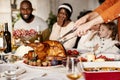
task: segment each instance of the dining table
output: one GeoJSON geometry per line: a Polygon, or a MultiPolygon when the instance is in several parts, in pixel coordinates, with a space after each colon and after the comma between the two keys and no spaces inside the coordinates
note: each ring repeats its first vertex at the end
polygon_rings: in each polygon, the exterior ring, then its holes
{"type": "MultiPolygon", "coordinates": [[[[18,60],[20,61],[17,61],[13,64],[18,67],[19,70],[16,75],[17,75],[16,78],[16,80],[69,80],[66,75],[67,74],[67,70],[65,66],[62,64],[63,65],[49,66],[30,66],[32,65],[25,64],[23,60],[18,60]]],[[[76,80],[120,80],[120,61],[107,61],[103,62],[104,61],[100,62],[82,62],[84,68],[87,67],[85,68],[90,67],[88,68],[96,67],[93,69],[97,69],[98,66],[98,68],[100,67],[104,67],[102,68],[109,67],[107,68],[111,67],[113,67],[111,68],[115,70],[113,70],[103,69],[106,71],[87,71],[83,72],[83,75],[78,79],[76,80]]],[[[1,70],[5,68],[8,64],[9,66],[9,63],[0,63],[0,80],[7,80],[5,76],[3,76],[4,70],[1,74],[1,70]]]]}
{"type": "MultiPolygon", "coordinates": [[[[19,70],[16,75],[16,80],[71,80],[67,78],[67,69],[63,64],[54,66],[33,66],[26,64],[25,64],[23,59],[17,61],[13,64],[17,66],[19,70]]],[[[111,67],[118,68],[118,70],[116,70],[110,71],[112,70],[106,71],[107,70],[103,71],[94,71],[86,72],[88,71],[83,72],[83,75],[78,79],[76,80],[112,80],[110,79],[115,80],[120,80],[119,75],[120,77],[120,53],[119,55],[117,54],[105,54],[103,55],[110,58],[107,59],[113,59],[116,61],[104,61],[100,62],[102,61],[88,62],[84,62],[80,61],[82,62],[82,67],[87,67],[91,68],[95,67],[94,68],[98,67],[102,68],[101,67],[105,68],[103,67],[111,67]],[[112,78],[107,75],[111,75],[113,76],[112,78]],[[105,76],[106,75],[108,76],[105,76]],[[104,77],[101,77],[102,76],[104,77]],[[105,78],[107,79],[104,79],[105,78]],[[112,79],[113,78],[115,79],[112,79]]],[[[33,50],[30,47],[26,46],[21,46],[16,50],[15,55],[16,55],[20,57],[21,57],[27,52],[25,51],[33,50]],[[19,54],[20,53],[22,54],[19,54]]],[[[0,80],[6,80],[6,78],[4,74],[4,71],[1,72],[1,70],[5,68],[6,65],[9,65],[9,63],[0,63],[0,80]]],[[[86,53],[86,51],[82,50],[84,51],[78,51],[82,53],[80,54],[83,54],[83,55],[80,56],[80,58],[86,58],[84,54],[83,53],[86,53]]],[[[100,54],[100,56],[102,55],[104,54],[100,54]]],[[[72,50],[74,50],[73,48],[72,50]]]]}
{"type": "MultiPolygon", "coordinates": [[[[52,66],[45,67],[35,66],[31,66],[24,63],[23,63],[22,59],[21,61],[18,61],[14,63],[17,67],[19,67],[20,70],[21,68],[21,73],[19,70],[19,75],[17,75],[16,80],[69,80],[66,75],[66,67],[64,65],[52,66]]],[[[0,80],[6,80],[6,79],[5,75],[4,77],[0,77],[0,80]]],[[[83,76],[79,79],[77,80],[85,80],[83,76]]],[[[0,65],[4,65],[2,64],[0,64],[0,65]]],[[[5,64],[7,64],[6,62],[5,64]]]]}

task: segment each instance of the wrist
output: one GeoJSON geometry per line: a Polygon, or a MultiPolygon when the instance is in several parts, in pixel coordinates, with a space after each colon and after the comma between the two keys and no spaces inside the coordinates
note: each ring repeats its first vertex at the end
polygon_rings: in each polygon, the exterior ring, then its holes
{"type": "Polygon", "coordinates": [[[96,12],[92,12],[90,13],[89,14],[89,20],[91,20],[98,16],[99,14],[96,12]]]}
{"type": "Polygon", "coordinates": [[[103,23],[104,23],[104,21],[101,16],[99,16],[94,19],[88,22],[89,25],[92,26],[97,25],[103,23]]]}

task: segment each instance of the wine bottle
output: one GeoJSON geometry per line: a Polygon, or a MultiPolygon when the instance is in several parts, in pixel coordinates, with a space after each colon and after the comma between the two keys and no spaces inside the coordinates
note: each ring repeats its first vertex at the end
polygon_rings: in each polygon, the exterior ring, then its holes
{"type": "Polygon", "coordinates": [[[8,29],[8,23],[5,23],[5,30],[3,34],[5,43],[6,43],[6,50],[5,48],[4,52],[7,53],[11,52],[11,34],[8,29]]]}

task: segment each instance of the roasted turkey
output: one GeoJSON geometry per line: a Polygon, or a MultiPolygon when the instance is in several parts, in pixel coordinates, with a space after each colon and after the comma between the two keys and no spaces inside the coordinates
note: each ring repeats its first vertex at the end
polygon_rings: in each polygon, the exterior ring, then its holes
{"type": "Polygon", "coordinates": [[[65,57],[66,57],[66,53],[64,48],[62,44],[60,42],[52,40],[50,40],[40,43],[30,43],[27,45],[31,47],[35,50],[34,51],[30,51],[26,54],[22,57],[24,57],[30,59],[37,56],[37,59],[40,59],[41,61],[45,61],[47,57],[53,57],[54,59],[54,57],[58,58],[59,56],[59,59],[65,57]]]}

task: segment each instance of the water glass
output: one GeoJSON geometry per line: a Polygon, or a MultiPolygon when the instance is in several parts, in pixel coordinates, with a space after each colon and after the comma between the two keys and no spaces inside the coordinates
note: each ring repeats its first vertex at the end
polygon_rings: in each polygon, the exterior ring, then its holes
{"type": "Polygon", "coordinates": [[[82,70],[81,72],[80,68],[77,67],[78,63],[77,62],[77,58],[75,57],[67,57],[67,62],[66,67],[67,71],[66,76],[71,80],[78,80],[82,75],[82,70]]]}

